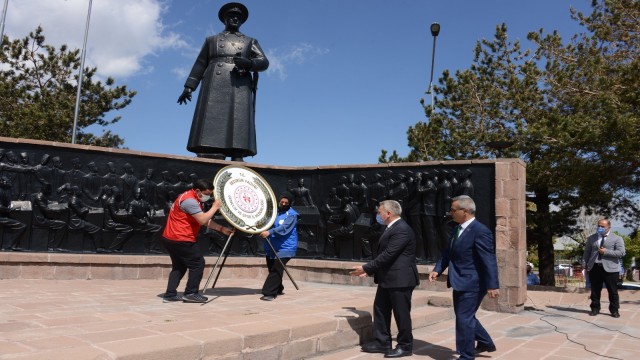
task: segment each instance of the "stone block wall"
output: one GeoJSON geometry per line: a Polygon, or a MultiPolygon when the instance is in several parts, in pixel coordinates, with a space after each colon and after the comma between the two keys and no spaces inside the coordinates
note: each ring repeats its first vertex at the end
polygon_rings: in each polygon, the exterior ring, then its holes
{"type": "MultiPolygon", "coordinates": [[[[482,308],[504,312],[518,312],[522,310],[526,297],[525,269],[526,265],[526,226],[525,203],[526,165],[520,159],[485,159],[477,160],[436,161],[413,163],[357,165],[294,168],[242,163],[263,175],[277,193],[289,187],[299,179],[305,179],[313,198],[320,205],[328,199],[329,189],[346,175],[359,175],[371,180],[377,174],[405,175],[431,171],[440,174],[469,171],[473,173],[474,198],[478,206],[477,219],[494,230],[500,278],[500,298],[484,300],[482,308]]],[[[167,255],[135,255],[80,253],[0,252],[0,278],[91,279],[165,279],[171,266],[167,255]]],[[[45,153],[60,154],[65,159],[80,158],[83,164],[91,160],[104,162],[113,161],[117,163],[130,162],[136,166],[138,178],[144,178],[142,172],[148,167],[155,167],[159,170],[168,165],[184,172],[196,170],[201,175],[212,174],[231,162],[123,150],[0,137],[0,147],[18,153],[22,151],[39,156],[45,153]]],[[[316,259],[324,255],[323,239],[316,231],[316,236],[306,249],[301,249],[299,258],[292,261],[289,268],[293,276],[301,281],[310,281],[372,286],[374,282],[369,278],[354,278],[348,275],[348,269],[365,261],[316,259]]],[[[262,257],[258,256],[230,256],[221,275],[243,278],[266,276],[262,257]]],[[[434,264],[419,265],[422,289],[446,291],[446,277],[442,276],[436,283],[429,283],[427,277],[434,264]]],[[[361,255],[354,244],[354,251],[346,253],[354,259],[361,255]]],[[[208,257],[207,262],[211,267],[215,258],[208,257]]]]}

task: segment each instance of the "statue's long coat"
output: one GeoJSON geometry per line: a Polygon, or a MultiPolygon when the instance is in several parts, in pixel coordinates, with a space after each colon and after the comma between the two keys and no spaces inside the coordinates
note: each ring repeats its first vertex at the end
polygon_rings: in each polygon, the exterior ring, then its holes
{"type": "Polygon", "coordinates": [[[229,156],[254,156],[257,152],[255,126],[254,99],[252,74],[248,72],[241,72],[236,69],[232,57],[239,55],[252,60],[253,65],[250,72],[266,71],[269,63],[257,40],[240,33],[232,33],[225,31],[207,38],[186,82],[185,86],[195,90],[201,81],[202,84],[197,101],[187,147],[189,151],[196,153],[220,153],[229,156]]]}

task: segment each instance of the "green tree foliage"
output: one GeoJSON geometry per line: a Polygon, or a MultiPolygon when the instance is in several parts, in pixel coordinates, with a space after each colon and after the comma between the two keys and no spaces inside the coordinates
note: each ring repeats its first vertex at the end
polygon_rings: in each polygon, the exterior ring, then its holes
{"type": "MultiPolygon", "coordinates": [[[[64,44],[58,49],[46,44],[42,28],[39,27],[24,38],[10,41],[5,35],[3,40],[0,55],[0,132],[3,136],[65,142],[71,142],[72,137],[78,77],[78,70],[81,64],[80,50],[71,50],[64,44]]],[[[114,86],[115,80],[109,77],[104,82],[94,80],[97,68],[85,68],[81,92],[81,101],[76,132],[76,143],[109,147],[121,147],[125,140],[107,130],[98,135],[85,131],[87,127],[94,125],[106,127],[120,120],[119,116],[108,119],[105,114],[112,110],[122,109],[128,105],[136,92],[127,90],[126,86],[114,86]]]]}
{"type": "Polygon", "coordinates": [[[403,159],[394,151],[390,157],[384,149],[378,161],[389,162],[488,158],[497,154],[491,143],[508,141],[513,145],[503,150],[502,157],[518,157],[527,163],[527,197],[531,205],[527,207],[527,241],[537,246],[542,285],[554,285],[553,237],[577,232],[576,219],[582,206],[606,215],[616,212],[626,214],[628,224],[637,224],[637,211],[627,211],[634,206],[633,196],[639,193],[640,115],[639,107],[640,85],[640,2],[629,0],[593,1],[591,14],[587,16],[572,10],[572,17],[586,28],[586,32],[573,36],[566,45],[557,31],[545,35],[543,28],[527,37],[537,46],[531,50],[523,50],[519,41],[509,42],[506,24],[498,25],[493,40],[480,40],[474,50],[474,60],[469,69],[457,71],[454,77],[446,70],[433,90],[438,96],[433,110],[423,104],[428,121],[420,122],[408,129],[408,143],[412,151],[403,159]]]}
{"type": "MultiPolygon", "coordinates": [[[[636,266],[636,270],[640,264],[640,232],[635,231],[627,236],[627,235],[618,234],[624,239],[626,253],[623,259],[623,265],[625,269],[629,270],[635,257],[636,266]]],[[[627,271],[627,279],[630,280],[632,279],[632,273],[629,271],[627,271]]]]}

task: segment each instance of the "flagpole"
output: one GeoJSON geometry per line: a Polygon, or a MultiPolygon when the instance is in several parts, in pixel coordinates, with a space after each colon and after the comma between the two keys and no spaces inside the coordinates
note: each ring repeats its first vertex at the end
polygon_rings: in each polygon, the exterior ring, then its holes
{"type": "Polygon", "coordinates": [[[84,66],[86,54],[86,47],[88,35],[90,20],[91,11],[92,5],[92,0],[89,0],[89,3],[85,29],[84,40],[81,57],[81,65],[79,70],[76,101],[75,107],[73,127],[72,138],[72,144],[76,144],[76,134],[80,102],[81,90],[82,86],[84,66]]]}
{"type": "Polygon", "coordinates": [[[0,28],[0,43],[2,42],[4,34],[4,31],[6,16],[8,5],[8,0],[5,0],[4,3],[0,28]]]}

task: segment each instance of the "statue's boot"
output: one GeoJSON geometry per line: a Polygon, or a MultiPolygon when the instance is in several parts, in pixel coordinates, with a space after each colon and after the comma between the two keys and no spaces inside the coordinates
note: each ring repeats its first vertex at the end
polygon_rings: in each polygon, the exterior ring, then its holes
{"type": "Polygon", "coordinates": [[[199,157],[212,159],[221,160],[225,160],[225,155],[220,153],[198,153],[197,156],[199,157]]]}

